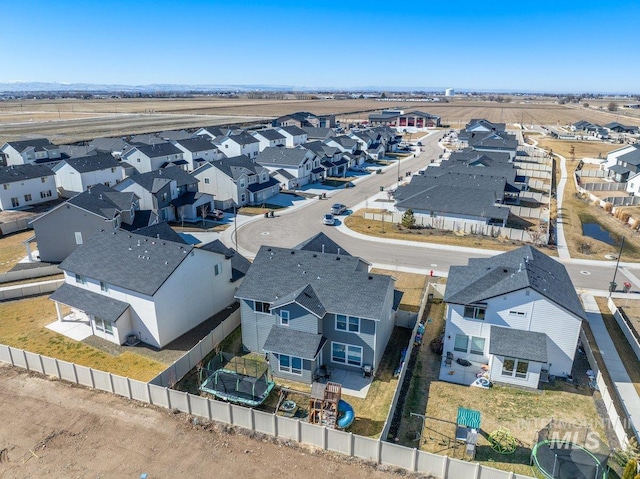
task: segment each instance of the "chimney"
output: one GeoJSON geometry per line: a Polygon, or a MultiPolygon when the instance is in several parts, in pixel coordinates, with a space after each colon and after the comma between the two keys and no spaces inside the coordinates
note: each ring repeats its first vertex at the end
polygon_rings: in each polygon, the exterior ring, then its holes
{"type": "Polygon", "coordinates": [[[326,245],[322,244],[322,251],[320,252],[324,253],[325,251],[325,246],[326,245]]]}
{"type": "Polygon", "coordinates": [[[337,253],[339,256],[341,254],[341,250],[342,249],[338,248],[337,253]]]}

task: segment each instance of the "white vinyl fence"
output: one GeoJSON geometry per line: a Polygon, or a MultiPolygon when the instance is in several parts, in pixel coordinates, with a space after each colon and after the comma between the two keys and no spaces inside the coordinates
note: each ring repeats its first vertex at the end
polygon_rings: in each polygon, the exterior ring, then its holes
{"type": "Polygon", "coordinates": [[[589,191],[625,191],[626,187],[625,183],[601,182],[599,183],[581,183],[583,188],[589,191]]]}
{"type": "MultiPolygon", "coordinates": [[[[483,236],[498,237],[507,237],[508,239],[528,242],[532,241],[531,235],[526,230],[487,225],[479,225],[475,222],[467,222],[463,220],[454,220],[442,217],[427,218],[421,215],[416,215],[416,225],[424,227],[429,227],[442,230],[459,232],[467,234],[474,234],[483,236]]],[[[402,219],[402,213],[396,212],[389,212],[384,214],[384,221],[392,223],[401,223],[402,219]]],[[[365,212],[363,218],[376,221],[382,221],[383,214],[379,213],[375,213],[365,212]]],[[[540,239],[541,244],[546,244],[548,241],[548,235],[544,233],[540,239]]]]}
{"type": "Polygon", "coordinates": [[[24,218],[22,219],[1,223],[0,224],[0,236],[10,234],[19,231],[27,230],[33,228],[28,223],[35,218],[24,218]]]}
{"type": "Polygon", "coordinates": [[[517,206],[509,206],[511,213],[522,218],[544,219],[544,221],[549,221],[549,210],[545,208],[533,208],[517,206]]]}
{"type": "Polygon", "coordinates": [[[0,284],[9,282],[42,277],[51,275],[62,274],[62,272],[57,265],[50,265],[41,267],[8,272],[4,273],[0,273],[0,284]]]}
{"type": "Polygon", "coordinates": [[[212,351],[232,332],[241,324],[240,307],[234,312],[194,346],[191,350],[150,381],[151,384],[168,387],[172,387],[186,375],[189,371],[195,367],[212,351]]]}
{"type": "Polygon", "coordinates": [[[582,178],[590,177],[593,178],[607,178],[613,175],[611,173],[609,170],[578,170],[576,173],[582,178]]]}
{"type": "Polygon", "coordinates": [[[6,346],[0,344],[0,361],[32,371],[149,404],[186,413],[195,416],[232,425],[353,457],[444,479],[532,479],[528,476],[498,470],[475,463],[453,459],[386,442],[312,424],[224,402],[170,389],[166,387],[143,382],[6,346]]]}
{"type": "Polygon", "coordinates": [[[608,301],[608,306],[611,313],[614,317],[618,325],[622,331],[638,359],[640,362],[640,335],[635,330],[623,310],[615,305],[614,301],[609,296],[608,301]]]}
{"type": "Polygon", "coordinates": [[[600,370],[599,366],[593,354],[591,346],[582,328],[580,334],[581,343],[584,349],[590,366],[596,376],[596,383],[603,401],[613,429],[620,444],[623,449],[627,448],[629,444],[628,438],[623,424],[619,416],[600,370]]]}
{"type": "Polygon", "coordinates": [[[26,297],[51,293],[57,289],[64,283],[64,279],[57,280],[52,280],[28,284],[25,284],[13,286],[9,286],[0,288],[0,301],[16,299],[26,297]]]}

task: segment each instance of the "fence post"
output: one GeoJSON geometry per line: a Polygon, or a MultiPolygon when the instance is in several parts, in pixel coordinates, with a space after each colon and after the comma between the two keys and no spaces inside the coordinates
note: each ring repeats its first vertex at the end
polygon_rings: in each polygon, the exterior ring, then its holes
{"type": "Polygon", "coordinates": [[[327,427],[325,426],[323,426],[322,442],[322,446],[323,450],[327,450],[327,440],[328,442],[327,433],[327,427]]]}
{"type": "Polygon", "coordinates": [[[78,379],[77,371],[76,369],[76,365],[74,363],[70,363],[72,364],[72,368],[74,373],[75,383],[78,384],[79,384],[78,379]]]}
{"type": "Polygon", "coordinates": [[[132,394],[130,380],[127,376],[126,380],[127,386],[128,398],[131,399],[132,399],[132,394]]]}
{"type": "MultiPolygon", "coordinates": [[[[249,409],[250,413],[250,427],[252,431],[255,431],[255,418],[254,409],[252,408],[249,409]]],[[[299,443],[299,438],[298,441],[299,443]]]]}
{"type": "Polygon", "coordinates": [[[93,389],[95,389],[95,381],[93,373],[93,369],[91,368],[89,368],[89,372],[91,383],[92,390],[93,389]]]}
{"type": "Polygon", "coordinates": [[[352,432],[350,432],[349,435],[350,435],[349,440],[349,449],[348,449],[350,458],[351,457],[353,457],[354,453],[354,436],[352,432]]]}
{"type": "MultiPolygon", "coordinates": [[[[187,403],[187,410],[188,414],[192,414],[191,401],[190,399],[191,395],[187,392],[183,393],[186,395],[187,403]]],[[[253,413],[253,410],[252,408],[252,412],[253,413]]],[[[252,416],[254,415],[252,414],[252,416]]]]}
{"type": "Polygon", "coordinates": [[[272,415],[273,431],[273,435],[276,437],[278,437],[278,432],[277,419],[277,415],[275,414],[272,415]]]}
{"type": "Polygon", "coordinates": [[[209,399],[206,400],[207,408],[207,419],[210,420],[212,419],[211,406],[211,400],[209,399]]]}
{"type": "Polygon", "coordinates": [[[476,469],[475,467],[474,477],[475,479],[479,479],[480,477],[480,464],[478,463],[476,463],[476,469]]]}
{"type": "Polygon", "coordinates": [[[10,361],[11,366],[15,366],[14,359],[13,361],[13,356],[11,351],[11,347],[7,346],[8,351],[9,355],[10,361]]]}
{"type": "Polygon", "coordinates": [[[417,472],[418,458],[418,450],[417,448],[413,448],[412,457],[412,467],[411,471],[413,472],[417,472]]]}
{"type": "MultiPolygon", "coordinates": [[[[299,444],[301,441],[301,423],[299,419],[297,419],[296,432],[296,439],[299,444]]],[[[252,410],[253,412],[253,409],[252,410]]]]}
{"type": "Polygon", "coordinates": [[[229,424],[233,425],[233,415],[232,408],[230,403],[227,403],[227,408],[229,420],[229,424]]]}
{"type": "Polygon", "coordinates": [[[443,456],[442,468],[441,472],[440,477],[445,478],[447,477],[447,473],[449,458],[448,456],[443,456]]]}
{"type": "Polygon", "coordinates": [[[113,380],[113,377],[111,373],[108,373],[109,382],[110,388],[110,392],[113,393],[115,392],[113,380]]]}
{"type": "Polygon", "coordinates": [[[171,409],[171,402],[170,397],[169,388],[165,387],[166,397],[168,406],[168,409],[171,409]]]}
{"type": "Polygon", "coordinates": [[[26,369],[29,370],[30,370],[27,359],[25,350],[23,349],[21,349],[21,350],[23,357],[26,369]]]}
{"type": "Polygon", "coordinates": [[[43,375],[45,372],[44,366],[43,362],[42,357],[39,353],[38,356],[41,368],[43,375]]]}
{"type": "Polygon", "coordinates": [[[61,376],[58,360],[55,357],[54,359],[54,363],[56,367],[56,370],[58,379],[62,379],[61,376]]]}
{"type": "Polygon", "coordinates": [[[381,463],[381,456],[382,442],[379,438],[377,442],[376,455],[376,463],[379,464],[381,463]]]}

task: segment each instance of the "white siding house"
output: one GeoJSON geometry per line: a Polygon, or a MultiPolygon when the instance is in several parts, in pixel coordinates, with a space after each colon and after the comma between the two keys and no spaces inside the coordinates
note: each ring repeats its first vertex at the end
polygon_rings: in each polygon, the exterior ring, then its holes
{"type": "Polygon", "coordinates": [[[6,157],[7,165],[20,165],[31,164],[54,163],[60,160],[61,156],[60,148],[56,145],[53,145],[48,139],[42,138],[29,140],[15,141],[8,142],[0,147],[0,152],[4,153],[6,157]]]}
{"type": "Polygon", "coordinates": [[[471,259],[468,266],[451,267],[445,298],[447,304],[445,333],[443,343],[443,361],[440,373],[441,380],[471,385],[479,376],[484,376],[494,382],[537,388],[540,381],[549,376],[565,377],[571,374],[584,312],[564,266],[531,247],[528,246],[487,259],[471,259]]]}
{"type": "Polygon", "coordinates": [[[108,154],[100,154],[92,156],[75,158],[64,160],[57,164],[53,169],[56,185],[61,191],[63,195],[68,197],[81,192],[85,191],[90,187],[97,184],[103,184],[107,186],[112,186],[124,179],[124,169],[112,155],[108,154]]]}
{"type": "Polygon", "coordinates": [[[187,164],[183,157],[184,155],[183,151],[169,143],[161,143],[150,145],[139,145],[129,150],[122,155],[122,161],[127,163],[138,171],[138,173],[145,173],[163,168],[172,164],[183,167],[187,164]]]}
{"type": "Polygon", "coordinates": [[[57,199],[58,195],[56,188],[54,173],[47,166],[26,164],[24,165],[14,165],[0,168],[0,210],[7,210],[20,208],[57,199]]]}

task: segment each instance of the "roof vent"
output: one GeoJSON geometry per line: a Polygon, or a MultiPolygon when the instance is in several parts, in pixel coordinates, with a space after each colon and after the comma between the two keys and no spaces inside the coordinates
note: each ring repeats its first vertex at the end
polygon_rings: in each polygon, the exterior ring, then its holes
{"type": "Polygon", "coordinates": [[[314,259],[316,256],[317,258],[317,254],[313,254],[314,259]]]}
{"type": "Polygon", "coordinates": [[[132,249],[132,248],[130,245],[128,249],[130,252],[132,249]]]}
{"type": "Polygon", "coordinates": [[[141,245],[141,243],[139,239],[138,238],[137,245],[139,248],[141,245]]]}
{"type": "Polygon", "coordinates": [[[505,273],[508,273],[508,270],[507,269],[503,269],[504,274],[505,273]]]}
{"type": "Polygon", "coordinates": [[[291,253],[291,255],[294,255],[295,253],[296,252],[292,250],[291,253]]]}
{"type": "Polygon", "coordinates": [[[302,265],[299,263],[296,265],[299,267],[302,265]]]}
{"type": "Polygon", "coordinates": [[[369,275],[368,278],[370,280],[374,279],[373,278],[373,276],[369,275]]]}
{"type": "Polygon", "coordinates": [[[318,275],[316,279],[319,280],[322,278],[319,276],[318,275]]]}
{"type": "Polygon", "coordinates": [[[165,265],[168,265],[168,261],[165,261],[165,265]]]}
{"type": "Polygon", "coordinates": [[[339,255],[338,257],[337,255],[336,260],[338,260],[339,262],[340,258],[339,255]]]}
{"type": "Polygon", "coordinates": [[[272,251],[272,248],[268,248],[267,251],[272,251]]]}
{"type": "Polygon", "coordinates": [[[302,274],[306,274],[306,271],[303,271],[302,274]]]}

